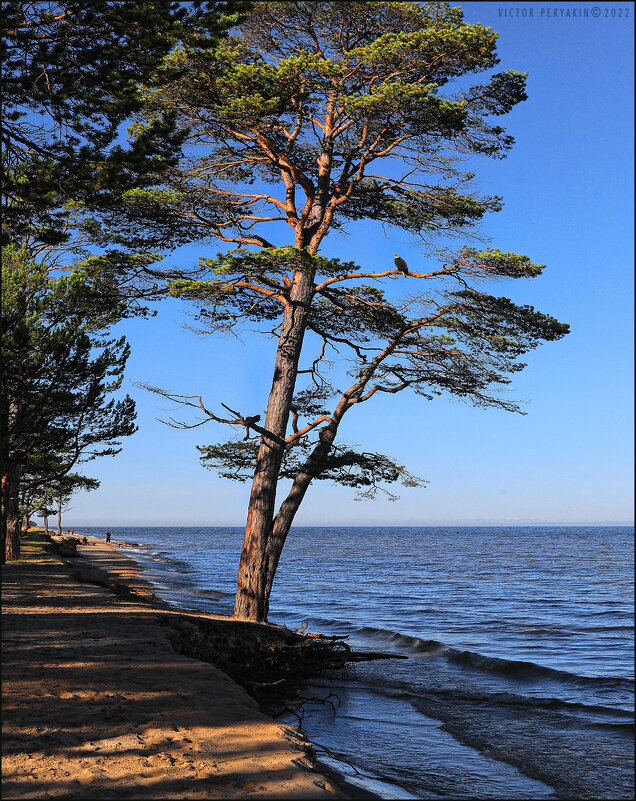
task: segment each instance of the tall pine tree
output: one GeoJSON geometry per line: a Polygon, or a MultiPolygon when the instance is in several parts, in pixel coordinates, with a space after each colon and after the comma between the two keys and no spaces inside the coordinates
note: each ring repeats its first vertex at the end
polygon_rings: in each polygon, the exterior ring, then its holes
{"type": "Polygon", "coordinates": [[[152,0],[148,2],[97,0],[28,3],[17,0],[3,2],[3,23],[0,55],[2,66],[1,160],[4,208],[2,242],[20,242],[25,233],[52,244],[68,238],[63,207],[70,199],[98,207],[126,188],[142,184],[146,175],[178,158],[181,140],[168,116],[158,119],[144,134],[128,145],[114,145],[120,126],[139,106],[138,82],[151,80],[160,59],[180,41],[193,41],[198,49],[209,50],[238,18],[234,11],[245,3],[207,2],[182,3],[175,0],[152,0]]]}
{"type": "Polygon", "coordinates": [[[103,287],[77,272],[69,277],[52,278],[43,264],[33,260],[28,247],[16,248],[8,245],[2,253],[3,288],[0,326],[2,369],[0,380],[0,429],[2,433],[2,557],[4,561],[18,557],[20,521],[19,499],[26,475],[31,488],[52,483],[65,476],[81,461],[118,452],[119,439],[135,432],[135,404],[129,396],[117,400],[109,396],[121,387],[129,349],[124,339],[107,339],[100,332],[113,313],[112,299],[104,296],[103,287]]]}
{"type": "Polygon", "coordinates": [[[156,288],[146,269],[154,257],[129,258],[115,250],[85,261],[74,275],[62,277],[45,264],[52,248],[64,244],[69,251],[78,250],[78,210],[111,208],[125,190],[152,182],[155,173],[177,163],[183,138],[169,114],[159,116],[128,144],[117,144],[121,124],[140,106],[139,81],[152,81],[160,60],[179,42],[208,53],[238,18],[235,12],[248,5],[241,2],[180,2],[169,0],[124,3],[100,0],[25,3],[17,0],[3,2],[2,65],[1,161],[3,192],[2,236],[4,265],[3,282],[2,467],[3,557],[14,558],[18,549],[18,497],[21,475],[51,481],[67,474],[76,462],[90,455],[113,453],[116,439],[133,431],[134,405],[129,397],[121,401],[108,400],[107,394],[118,387],[128,351],[124,341],[103,341],[98,331],[137,309],[138,299],[156,288]],[[146,278],[140,289],[139,274],[146,278]]]}
{"type": "Polygon", "coordinates": [[[196,51],[184,43],[164,59],[165,86],[148,88],[139,130],[149,130],[162,115],[173,115],[189,146],[188,159],[165,173],[159,185],[127,191],[119,222],[124,218],[130,245],[187,241],[231,243],[238,249],[200,262],[198,276],[172,282],[172,293],[197,303],[202,322],[211,330],[232,330],[249,320],[278,341],[265,419],[247,409],[215,408],[198,397],[164,393],[200,410],[205,418],[237,427],[244,438],[203,449],[203,459],[229,477],[252,480],[235,607],[236,617],[266,621],[272,583],[287,533],[311,481],[322,478],[370,489],[379,481],[412,480],[401,466],[381,454],[359,452],[338,443],[345,414],[379,396],[410,390],[426,398],[446,392],[478,405],[517,410],[517,404],[497,393],[523,365],[518,358],[542,341],[560,339],[569,328],[548,315],[479,289],[480,281],[537,277],[544,267],[524,255],[470,245],[451,247],[452,237],[470,238],[483,215],[501,209],[501,199],[475,193],[460,161],[467,156],[505,157],[514,141],[495,120],[525,99],[525,74],[497,70],[496,35],[491,29],[464,22],[461,10],[440,2],[295,2],[263,2],[213,53],[196,51]],[[353,227],[358,219],[406,233],[426,251],[428,264],[420,256],[384,265],[359,265],[319,254],[327,235],[353,227]],[[291,490],[276,508],[277,484],[282,477],[292,479],[291,490]],[[328,363],[337,357],[346,359],[348,376],[327,371],[328,363]]]}

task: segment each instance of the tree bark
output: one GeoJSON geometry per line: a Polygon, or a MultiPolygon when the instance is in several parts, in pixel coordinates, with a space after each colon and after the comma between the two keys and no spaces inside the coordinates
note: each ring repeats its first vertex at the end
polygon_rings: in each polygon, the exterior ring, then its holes
{"type": "MultiPolygon", "coordinates": [[[[43,517],[44,521],[44,526],[45,532],[48,536],[49,529],[48,522],[48,514],[45,512],[43,517]]],[[[48,499],[48,491],[44,491],[44,498],[45,510],[48,499]]]]}
{"type": "Polygon", "coordinates": [[[312,480],[324,469],[324,461],[331,450],[337,434],[339,425],[350,406],[357,403],[379,364],[392,352],[399,342],[399,337],[395,337],[391,343],[369,363],[358,379],[342,396],[328,424],[320,430],[318,442],[294,479],[291,490],[281,506],[273,522],[272,531],[265,548],[266,575],[263,605],[267,616],[271,591],[280,556],[296,513],[312,480]]]}
{"type": "Polygon", "coordinates": [[[282,327],[276,357],[272,387],[270,392],[264,426],[275,438],[263,436],[260,444],[251,492],[243,547],[239,566],[234,614],[235,618],[261,622],[266,621],[268,605],[266,593],[268,570],[267,546],[272,532],[277,483],[284,446],[282,441],[285,437],[295,385],[309,307],[313,296],[313,274],[298,271],[294,276],[289,302],[284,311],[282,327]]]}
{"type": "Polygon", "coordinates": [[[21,464],[9,461],[3,474],[2,481],[2,563],[18,559],[20,552],[20,546],[19,537],[21,524],[19,512],[19,487],[21,472],[21,464]]]}
{"type": "Polygon", "coordinates": [[[58,500],[58,504],[57,525],[57,535],[61,537],[62,531],[61,525],[62,517],[62,504],[61,500],[58,500]]]}
{"type": "Polygon", "coordinates": [[[320,440],[295,478],[290,491],[281,505],[273,523],[272,532],[266,547],[266,566],[267,570],[265,588],[265,596],[264,603],[266,616],[269,609],[269,601],[275,575],[283,548],[288,534],[299,507],[311,482],[318,472],[320,462],[329,454],[337,431],[336,426],[330,425],[321,432],[320,440]]]}

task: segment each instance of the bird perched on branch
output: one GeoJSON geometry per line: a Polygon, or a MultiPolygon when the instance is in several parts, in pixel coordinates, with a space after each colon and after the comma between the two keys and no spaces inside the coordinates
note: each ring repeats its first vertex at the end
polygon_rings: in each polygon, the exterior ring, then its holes
{"type": "Polygon", "coordinates": [[[246,433],[244,438],[245,440],[249,439],[250,434],[249,436],[250,426],[259,421],[261,417],[260,415],[254,415],[256,416],[251,416],[244,418],[243,423],[246,429],[246,433]]]}
{"type": "Polygon", "coordinates": [[[404,276],[408,276],[408,268],[405,260],[400,257],[397,253],[394,253],[395,258],[394,261],[397,268],[404,276]]]}

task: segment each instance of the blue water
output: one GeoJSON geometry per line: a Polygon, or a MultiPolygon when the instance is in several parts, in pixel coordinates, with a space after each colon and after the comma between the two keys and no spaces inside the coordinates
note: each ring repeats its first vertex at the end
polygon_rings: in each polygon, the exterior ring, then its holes
{"type": "MultiPolygon", "coordinates": [[[[270,620],[297,629],[347,636],[354,647],[408,654],[409,659],[364,663],[306,688],[306,696],[330,697],[334,705],[309,703],[301,710],[303,728],[326,760],[335,758],[357,780],[388,798],[502,799],[513,798],[633,798],[633,718],[634,678],[633,633],[633,531],[631,527],[354,528],[294,528],[283,551],[271,599],[270,620]]],[[[150,545],[149,549],[125,550],[145,567],[144,576],[155,584],[163,597],[180,606],[230,615],[243,530],[236,528],[111,528],[113,538],[150,545]]],[[[106,529],[84,528],[81,533],[103,536],[106,529]]]]}

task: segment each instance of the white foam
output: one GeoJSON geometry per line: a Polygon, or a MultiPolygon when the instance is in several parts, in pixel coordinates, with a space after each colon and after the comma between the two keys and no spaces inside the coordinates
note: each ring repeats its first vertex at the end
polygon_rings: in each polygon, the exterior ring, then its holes
{"type": "Polygon", "coordinates": [[[319,747],[315,747],[317,759],[342,776],[346,782],[374,793],[383,799],[393,799],[397,801],[403,799],[417,799],[420,797],[410,793],[400,786],[382,780],[366,772],[356,772],[350,764],[338,760],[322,751],[319,747]]]}

